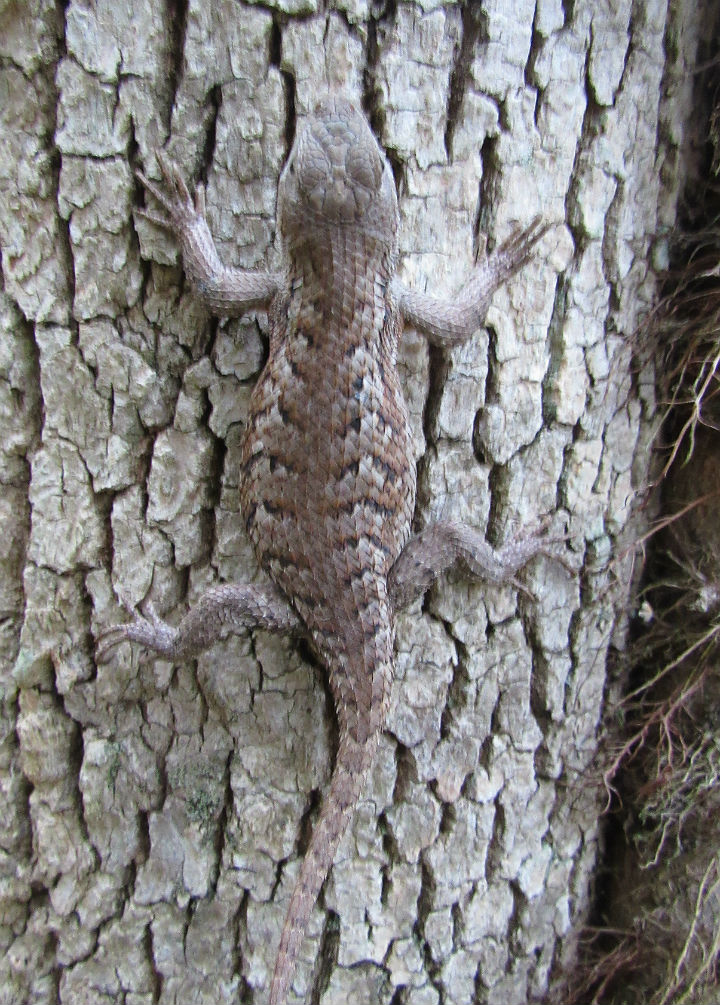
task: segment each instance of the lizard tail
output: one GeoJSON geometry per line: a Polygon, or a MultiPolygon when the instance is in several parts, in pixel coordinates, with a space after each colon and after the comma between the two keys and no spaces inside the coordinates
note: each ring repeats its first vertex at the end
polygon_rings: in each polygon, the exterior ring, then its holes
{"type": "Polygon", "coordinates": [[[342,736],[329,789],[303,861],[298,879],[292,895],[284,925],[269,997],[269,1005],[284,1005],[309,917],[323,883],[333,862],[336,850],[349,822],[358,800],[377,745],[379,732],[373,732],[362,740],[353,739],[347,732],[342,736]]]}

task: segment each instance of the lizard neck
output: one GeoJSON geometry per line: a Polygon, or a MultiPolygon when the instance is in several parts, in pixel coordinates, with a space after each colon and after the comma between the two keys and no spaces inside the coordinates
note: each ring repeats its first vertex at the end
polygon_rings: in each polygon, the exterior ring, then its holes
{"type": "Polygon", "coordinates": [[[314,233],[304,242],[293,247],[290,262],[290,283],[298,308],[304,315],[300,320],[305,329],[310,325],[319,341],[317,348],[326,338],[336,343],[338,338],[349,345],[361,339],[366,342],[380,336],[387,303],[387,291],[394,268],[394,253],[379,236],[352,228],[330,228],[314,233]]]}

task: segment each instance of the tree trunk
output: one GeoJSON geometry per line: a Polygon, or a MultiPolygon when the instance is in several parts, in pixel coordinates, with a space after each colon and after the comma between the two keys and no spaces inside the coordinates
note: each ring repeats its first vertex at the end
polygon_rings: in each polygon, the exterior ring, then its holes
{"type": "Polygon", "coordinates": [[[496,295],[486,326],[461,348],[443,352],[406,330],[400,359],[415,430],[419,471],[418,528],[440,515],[483,529],[496,544],[557,510],[566,511],[571,534],[565,566],[544,557],[527,567],[523,589],[487,587],[457,572],[399,619],[394,706],[366,792],[316,908],[290,1002],[521,1005],[544,996],[573,953],[573,938],[588,908],[604,795],[596,760],[610,646],[623,644],[623,610],[632,569],[626,548],[634,498],[644,489],[656,412],[653,370],[635,357],[636,331],[653,300],[650,242],[674,223],[700,13],[694,5],[622,0],[446,4],[435,2],[370,4],[365,0],[189,3],[0,2],[0,230],[3,283],[0,304],[2,711],[0,857],[0,1002],[264,1002],[287,902],[335,755],[334,718],[324,675],[302,645],[261,633],[228,639],[191,664],[173,666],[123,647],[108,665],[95,666],[94,636],[148,596],[173,621],[210,583],[251,580],[257,571],[238,511],[238,450],[250,391],[267,349],[264,317],[216,322],[185,287],[174,241],[132,213],[143,200],[134,169],[156,174],[153,149],[166,145],[188,178],[206,180],[209,223],[227,265],[278,265],[274,192],[297,122],[330,87],[362,101],[396,173],[402,216],[402,277],[416,286],[457,288],[487,236],[494,243],[538,214],[556,225],[524,271],[496,295]]]}

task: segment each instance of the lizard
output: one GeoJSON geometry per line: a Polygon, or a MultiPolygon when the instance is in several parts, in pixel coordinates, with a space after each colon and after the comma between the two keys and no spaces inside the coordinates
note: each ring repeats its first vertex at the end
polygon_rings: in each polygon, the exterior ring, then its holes
{"type": "Polygon", "coordinates": [[[398,341],[405,322],[424,333],[435,344],[445,348],[466,341],[483,323],[493,292],[527,261],[547,228],[537,218],[478,264],[460,292],[451,299],[408,288],[397,277],[399,209],[392,170],[362,111],[349,99],[333,94],[322,101],[298,132],[278,183],[277,221],[285,259],[281,271],[233,269],[222,265],[207,223],[205,188],[200,183],[192,196],[178,167],[159,151],[160,183],[139,172],[140,181],[161,208],[139,210],[148,221],[172,232],[180,244],[185,273],[198,295],[214,314],[232,317],[258,308],[268,312],[269,355],[252,393],[241,455],[241,514],[266,584],[223,584],[208,590],[175,627],[160,619],[151,603],[98,636],[98,661],[107,661],[112,650],[123,641],[138,643],[176,662],[193,656],[227,633],[257,628],[304,633],[326,670],[337,713],[339,738],[334,770],[287,909],[269,994],[270,1005],[285,1003],[309,917],[361,793],[389,709],[396,613],[417,598],[452,564],[460,560],[472,576],[498,583],[507,581],[546,546],[542,534],[534,532],[494,550],[479,531],[453,522],[437,522],[412,537],[416,476],[411,431],[396,364],[398,341]]]}

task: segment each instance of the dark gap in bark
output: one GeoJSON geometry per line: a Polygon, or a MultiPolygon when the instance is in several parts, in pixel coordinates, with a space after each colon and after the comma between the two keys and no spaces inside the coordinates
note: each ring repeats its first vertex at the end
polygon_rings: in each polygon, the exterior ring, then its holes
{"type": "Polygon", "coordinates": [[[269,65],[280,69],[282,56],[282,33],[278,19],[274,17],[272,23],[269,41],[269,65]]]}
{"type": "Polygon", "coordinates": [[[218,84],[213,87],[207,95],[208,107],[208,115],[199,176],[203,183],[207,185],[209,174],[213,162],[216,143],[216,134],[218,117],[222,104],[222,87],[218,84]]]}
{"type": "Polygon", "coordinates": [[[487,358],[487,370],[484,396],[482,405],[475,416],[472,440],[473,452],[479,464],[488,466],[492,465],[492,458],[486,454],[480,430],[480,424],[484,413],[489,405],[498,400],[498,394],[495,376],[498,371],[498,366],[496,350],[497,334],[492,326],[485,326],[488,335],[487,358]]]}
{"type": "Polygon", "coordinates": [[[170,41],[170,55],[169,88],[170,93],[168,123],[168,133],[170,130],[172,111],[183,72],[185,39],[187,27],[188,5],[188,0],[166,0],[166,6],[168,29],[170,41]]]}
{"type": "Polygon", "coordinates": [[[320,807],[322,801],[322,797],[319,789],[314,789],[309,793],[305,809],[298,828],[298,836],[296,844],[296,853],[299,858],[304,858],[309,847],[314,827],[316,814],[320,807]]]}
{"type": "Polygon", "coordinates": [[[212,839],[215,855],[210,881],[210,890],[213,897],[216,893],[222,865],[226,836],[226,830],[233,805],[231,778],[231,766],[233,754],[232,749],[226,757],[223,778],[224,786],[224,797],[217,819],[213,824],[214,834],[212,839]]]}
{"type": "MultiPolygon", "coordinates": [[[[431,983],[438,991],[442,991],[442,983],[439,977],[439,966],[433,958],[431,950],[426,937],[426,926],[428,918],[432,912],[435,900],[436,884],[432,870],[421,854],[420,864],[421,870],[421,887],[417,902],[416,916],[417,920],[414,926],[414,933],[423,953],[426,971],[430,978],[431,983]]],[[[440,1001],[444,1000],[441,995],[440,1001]]]]}
{"type": "Polygon", "coordinates": [[[246,890],[243,895],[233,918],[232,928],[233,932],[231,956],[232,960],[232,974],[239,978],[239,993],[238,1002],[252,1002],[252,993],[246,978],[242,976],[243,958],[240,947],[243,934],[247,932],[247,916],[249,900],[249,895],[246,890]]]}
{"type": "Polygon", "coordinates": [[[459,118],[467,85],[470,75],[470,70],[478,41],[486,41],[488,36],[487,25],[487,16],[480,5],[471,1],[463,5],[461,13],[461,37],[453,68],[450,76],[444,142],[447,158],[450,163],[453,159],[453,137],[459,118]]]}
{"type": "MultiPolygon", "coordinates": [[[[428,391],[423,412],[422,425],[426,448],[416,465],[416,474],[417,480],[415,520],[413,526],[413,532],[419,532],[422,528],[417,519],[417,515],[431,496],[428,486],[432,464],[435,458],[434,444],[435,440],[433,428],[438,411],[441,397],[450,369],[450,364],[447,352],[429,342],[428,349],[428,391]]],[[[429,610],[431,590],[426,590],[420,604],[425,613],[429,610]]]]}
{"type": "Polygon", "coordinates": [[[537,19],[537,7],[533,23],[530,48],[524,71],[524,75],[525,83],[529,90],[535,90],[534,122],[536,127],[539,127],[539,115],[542,101],[543,91],[539,88],[535,72],[535,68],[536,62],[543,50],[545,42],[544,37],[539,34],[536,29],[537,19]]]}
{"type": "Polygon", "coordinates": [[[458,662],[453,671],[452,679],[448,687],[446,702],[441,715],[440,726],[440,740],[450,739],[453,723],[468,706],[468,696],[470,688],[470,680],[467,668],[468,653],[467,647],[452,635],[451,626],[446,624],[446,629],[458,653],[458,662]]]}
{"type": "Polygon", "coordinates": [[[555,377],[561,361],[563,352],[563,338],[562,334],[566,316],[569,279],[567,272],[557,277],[552,313],[548,329],[548,339],[549,353],[548,364],[542,384],[542,408],[543,424],[546,428],[552,425],[556,418],[553,397],[556,382],[555,377]]]}
{"type": "Polygon", "coordinates": [[[561,4],[564,16],[564,26],[568,26],[574,20],[575,12],[575,0],[561,0],[561,4]]]}
{"type": "Polygon", "coordinates": [[[285,137],[285,153],[283,163],[286,163],[289,157],[294,143],[297,124],[296,101],[296,88],[294,76],[288,71],[281,71],[285,95],[286,111],[285,129],[284,133],[285,137]]]}
{"type": "MultiPolygon", "coordinates": [[[[77,324],[72,313],[75,301],[76,285],[74,255],[70,233],[70,220],[62,217],[57,209],[60,186],[60,172],[62,156],[55,140],[58,127],[57,115],[60,104],[60,95],[57,85],[54,69],[45,63],[43,68],[51,100],[48,104],[50,122],[48,123],[47,146],[50,153],[50,165],[53,177],[53,189],[55,196],[55,205],[59,220],[58,235],[60,242],[60,253],[64,263],[68,286],[68,298],[71,314],[70,326],[73,332],[73,341],[77,342],[77,324]]],[[[58,32],[58,63],[67,56],[66,27],[65,12],[70,5],[69,1],[63,2],[59,8],[62,12],[59,18],[61,22],[58,32]]]]}
{"type": "Polygon", "coordinates": [[[392,801],[393,805],[405,801],[411,785],[416,780],[417,774],[415,762],[411,750],[399,741],[396,741],[396,776],[392,801]]]}
{"type": "Polygon", "coordinates": [[[329,910],[327,914],[320,938],[315,965],[311,979],[308,1000],[311,1005],[319,1005],[323,996],[329,985],[332,972],[337,962],[340,940],[340,919],[336,912],[329,910]]]}
{"type": "Polygon", "coordinates": [[[588,157],[593,143],[604,126],[605,110],[595,100],[590,84],[589,60],[590,52],[589,46],[585,58],[584,73],[586,104],[578,143],[565,202],[565,219],[575,244],[575,259],[581,259],[590,241],[590,237],[585,231],[582,220],[582,212],[578,195],[588,157]]]}
{"type": "MultiPolygon", "coordinates": [[[[445,389],[452,365],[447,351],[436,345],[428,343],[429,364],[428,371],[429,383],[428,392],[424,408],[422,423],[423,433],[427,444],[434,443],[435,439],[434,429],[441,403],[443,393],[445,389]]],[[[418,481],[424,476],[430,460],[426,451],[418,463],[417,473],[418,481]]]]}
{"type": "Polygon", "coordinates": [[[283,67],[282,44],[282,26],[286,22],[274,14],[269,42],[269,64],[279,70],[282,82],[285,100],[285,115],[284,136],[285,146],[283,158],[283,165],[287,162],[294,142],[297,124],[296,101],[296,85],[293,72],[289,69],[283,67]]]}
{"type": "Polygon", "coordinates": [[[143,942],[144,942],[145,958],[148,960],[151,973],[150,978],[152,986],[151,991],[152,997],[154,1002],[159,1002],[161,999],[164,979],[161,971],[158,967],[155,956],[152,929],[152,925],[148,924],[145,928],[143,942]]]}
{"type": "Polygon", "coordinates": [[[481,151],[482,174],[479,186],[477,207],[473,229],[474,251],[476,259],[480,252],[481,244],[481,235],[487,234],[492,228],[492,220],[499,179],[499,169],[497,157],[497,138],[487,136],[482,144],[481,151]]]}
{"type": "MultiPolygon", "coordinates": [[[[127,160],[131,170],[133,190],[132,207],[140,207],[147,208],[148,201],[145,187],[136,175],[144,166],[141,161],[135,130],[135,121],[131,115],[130,122],[130,132],[126,152],[127,160]]],[[[131,239],[138,255],[138,260],[142,278],[139,296],[139,303],[145,304],[152,277],[152,262],[142,255],[140,241],[135,223],[134,214],[131,207],[130,218],[131,239]]]]}

